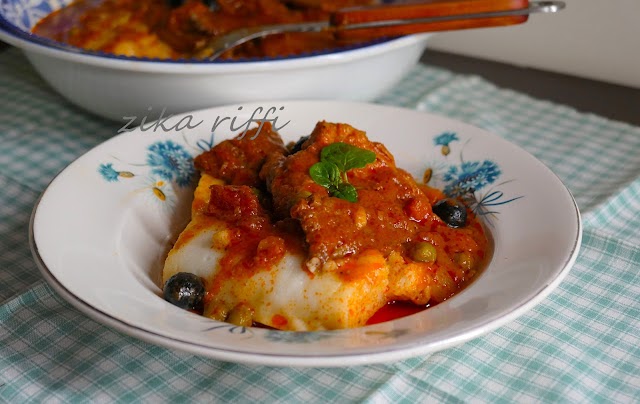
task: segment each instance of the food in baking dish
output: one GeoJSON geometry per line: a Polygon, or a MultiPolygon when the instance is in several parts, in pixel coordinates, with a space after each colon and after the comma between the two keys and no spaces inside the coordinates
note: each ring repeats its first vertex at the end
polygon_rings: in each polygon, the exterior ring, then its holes
{"type": "MultiPolygon", "coordinates": [[[[77,0],[71,4],[48,15],[34,27],[33,33],[85,49],[127,56],[166,59],[195,58],[207,56],[207,43],[210,39],[236,29],[259,25],[293,23],[328,20],[330,11],[347,6],[369,4],[371,0],[316,0],[312,1],[258,0],[218,0],[214,2],[217,7],[208,7],[202,0],[186,0],[177,7],[171,7],[170,0],[77,0]]],[[[255,40],[226,52],[221,58],[276,57],[335,48],[352,44],[354,40],[338,39],[328,32],[311,33],[286,33],[255,40]]]]}
{"type": "Polygon", "coordinates": [[[419,309],[447,300],[475,277],[490,255],[490,246],[485,230],[475,215],[457,200],[446,198],[441,191],[416,182],[407,172],[397,167],[391,153],[380,143],[370,141],[364,132],[344,123],[318,122],[312,133],[293,146],[287,147],[268,123],[234,139],[222,142],[195,159],[195,166],[202,173],[194,195],[191,221],[179,236],[165,263],[163,277],[166,298],[180,305],[180,292],[191,297],[193,290],[199,289],[200,297],[184,306],[214,319],[245,325],[257,324],[278,329],[301,331],[358,327],[372,321],[381,310],[402,302],[419,309]]]}

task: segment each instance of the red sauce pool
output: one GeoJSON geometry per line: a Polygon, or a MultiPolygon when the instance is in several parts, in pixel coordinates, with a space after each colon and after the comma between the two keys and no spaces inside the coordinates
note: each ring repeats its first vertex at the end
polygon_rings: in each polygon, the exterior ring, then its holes
{"type": "Polygon", "coordinates": [[[420,306],[409,302],[395,301],[387,304],[380,309],[367,321],[366,325],[371,325],[394,320],[423,311],[430,306],[428,305],[420,306]]]}

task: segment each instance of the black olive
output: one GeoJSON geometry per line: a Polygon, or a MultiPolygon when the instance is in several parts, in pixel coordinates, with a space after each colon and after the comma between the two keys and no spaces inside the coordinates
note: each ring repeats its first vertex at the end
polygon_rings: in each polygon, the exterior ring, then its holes
{"type": "Polygon", "coordinates": [[[448,198],[439,201],[434,204],[432,208],[433,212],[449,226],[453,228],[458,228],[466,226],[467,216],[466,208],[459,200],[448,198]]]}
{"type": "Polygon", "coordinates": [[[201,278],[193,274],[185,272],[181,272],[175,274],[166,281],[163,292],[165,300],[180,308],[202,312],[204,307],[204,299],[205,289],[204,284],[201,278]]]}
{"type": "Polygon", "coordinates": [[[298,140],[292,148],[290,152],[290,154],[292,154],[296,153],[302,149],[302,147],[303,143],[309,139],[309,136],[303,136],[298,140]]]}

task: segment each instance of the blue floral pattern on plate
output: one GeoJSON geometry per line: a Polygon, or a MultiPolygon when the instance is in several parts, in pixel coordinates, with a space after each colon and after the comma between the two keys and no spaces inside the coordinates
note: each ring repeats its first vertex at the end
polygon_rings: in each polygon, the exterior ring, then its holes
{"type": "Polygon", "coordinates": [[[461,197],[479,190],[492,183],[502,174],[497,164],[489,160],[483,161],[463,162],[459,165],[453,165],[449,167],[448,171],[443,174],[443,179],[447,184],[443,191],[447,195],[453,197],[461,197]]]}
{"type": "MultiPolygon", "coordinates": [[[[183,146],[172,141],[168,140],[155,142],[147,147],[146,164],[124,163],[129,166],[138,167],[143,166],[149,169],[148,173],[143,174],[145,186],[142,188],[149,189],[158,200],[163,202],[169,200],[171,195],[165,187],[169,184],[174,184],[179,187],[186,187],[192,184],[196,173],[193,163],[193,157],[183,146]]],[[[128,170],[120,170],[115,168],[112,162],[100,164],[97,169],[98,174],[107,182],[118,182],[122,179],[131,179],[140,175],[128,170]]],[[[201,150],[209,144],[213,144],[213,135],[210,142],[197,143],[201,150]]]]}
{"type": "Polygon", "coordinates": [[[454,141],[459,141],[456,133],[452,132],[444,132],[434,138],[434,144],[437,146],[441,146],[441,153],[445,156],[450,153],[450,144],[454,141]]]}
{"type": "Polygon", "coordinates": [[[265,336],[266,339],[272,342],[284,343],[301,344],[319,341],[328,339],[334,336],[332,332],[330,331],[302,332],[289,332],[273,330],[269,330],[265,336]]]}
{"type": "Polygon", "coordinates": [[[152,168],[151,173],[167,181],[174,181],[180,186],[186,186],[190,183],[195,173],[192,156],[181,146],[171,141],[157,142],[148,147],[147,164],[152,168]]]}
{"type": "Polygon", "coordinates": [[[72,0],[65,0],[61,1],[53,0],[0,0],[0,12],[5,19],[19,28],[26,31],[30,31],[36,25],[38,21],[54,11],[70,3],[72,0]]]}
{"type": "Polygon", "coordinates": [[[459,163],[451,163],[449,159],[453,141],[461,142],[458,134],[452,131],[447,131],[433,137],[433,145],[441,147],[441,153],[443,161],[434,162],[432,167],[427,168],[423,179],[424,183],[429,183],[432,177],[437,178],[444,193],[449,197],[462,199],[472,210],[476,214],[485,218],[485,222],[490,225],[493,218],[499,213],[496,209],[497,206],[504,205],[522,198],[524,196],[505,197],[505,193],[498,188],[510,182],[509,180],[494,184],[503,175],[502,171],[497,163],[489,159],[466,161],[463,157],[463,148],[470,140],[463,144],[457,155],[459,163]],[[486,187],[495,184],[491,189],[486,187]]]}

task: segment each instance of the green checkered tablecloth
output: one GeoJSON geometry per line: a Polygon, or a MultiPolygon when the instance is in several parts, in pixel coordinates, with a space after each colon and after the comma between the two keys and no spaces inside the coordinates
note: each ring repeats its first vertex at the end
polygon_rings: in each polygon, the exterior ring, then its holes
{"type": "Polygon", "coordinates": [[[498,88],[477,77],[455,75],[449,72],[424,66],[417,67],[393,90],[378,101],[443,114],[495,132],[534,154],[560,176],[578,201],[584,220],[584,244],[574,267],[559,288],[532,311],[496,331],[455,348],[391,364],[332,369],[314,368],[278,368],[227,363],[155,346],[124,335],[86,317],[57,296],[39,275],[28,248],[28,220],[34,203],[52,177],[77,156],[113,135],[120,125],[95,118],[68,104],[44,84],[20,53],[12,49],[0,53],[0,402],[71,402],[280,401],[291,402],[559,402],[640,402],[640,145],[640,129],[498,88]]]}

